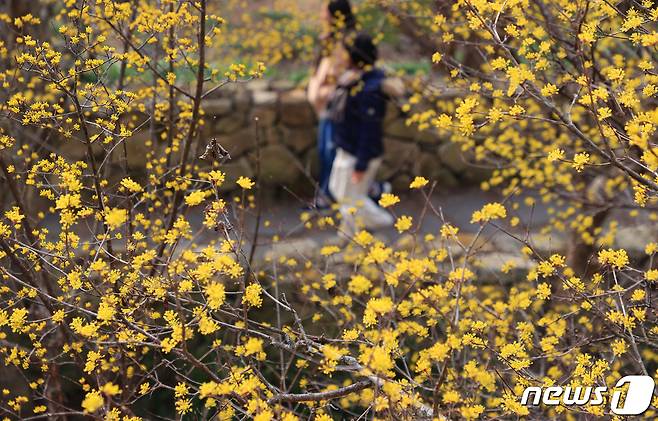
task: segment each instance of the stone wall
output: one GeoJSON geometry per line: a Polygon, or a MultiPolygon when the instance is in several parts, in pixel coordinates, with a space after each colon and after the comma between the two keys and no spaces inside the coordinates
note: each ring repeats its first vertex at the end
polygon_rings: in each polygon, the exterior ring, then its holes
{"type": "MultiPolygon", "coordinates": [[[[200,155],[211,138],[215,138],[232,156],[222,167],[227,175],[227,188],[236,187],[234,182],[240,176],[254,177],[260,152],[261,184],[268,187],[285,186],[303,194],[313,193],[318,167],[317,150],[317,121],[314,111],[306,99],[306,91],[286,81],[255,80],[247,83],[230,84],[219,89],[202,102],[205,123],[199,145],[192,145],[192,154],[200,155]]],[[[458,147],[428,131],[420,132],[404,123],[406,118],[393,103],[389,103],[385,124],[385,157],[378,179],[390,181],[397,191],[405,190],[415,176],[422,175],[438,182],[440,187],[454,187],[477,183],[487,178],[489,172],[467,165],[458,147]]],[[[146,143],[151,136],[147,125],[126,141],[129,167],[138,172],[143,169],[145,159],[153,147],[165,150],[164,141],[150,147],[146,143]]],[[[72,160],[85,160],[85,149],[80,142],[60,139],[52,146],[57,153],[72,160]]],[[[117,151],[109,164],[119,169],[117,161],[123,154],[117,151]]],[[[100,160],[104,159],[102,145],[96,144],[94,148],[100,160]]],[[[103,176],[112,178],[114,174],[124,174],[120,171],[106,171],[103,176]]]]}
{"type": "MultiPolygon", "coordinates": [[[[241,175],[253,176],[255,171],[258,138],[260,142],[262,184],[272,186],[281,185],[312,188],[312,177],[317,174],[316,129],[317,120],[315,114],[307,100],[305,91],[286,82],[260,80],[242,84],[235,84],[222,88],[211,98],[204,101],[203,108],[206,115],[205,138],[215,138],[233,157],[225,166],[229,181],[241,175]]],[[[415,175],[422,175],[438,181],[441,186],[450,187],[478,182],[487,177],[486,173],[466,164],[458,148],[428,132],[420,132],[405,125],[405,116],[391,103],[388,110],[385,123],[385,157],[379,178],[391,181],[395,187],[405,189],[415,175]]]]}

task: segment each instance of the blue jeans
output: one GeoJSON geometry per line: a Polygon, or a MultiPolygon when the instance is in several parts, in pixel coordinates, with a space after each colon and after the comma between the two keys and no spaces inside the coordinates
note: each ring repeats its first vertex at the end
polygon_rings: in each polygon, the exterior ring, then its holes
{"type": "Polygon", "coordinates": [[[334,200],[329,190],[329,181],[333,164],[336,154],[336,146],[333,140],[333,125],[331,119],[323,118],[319,120],[318,133],[318,150],[320,167],[318,184],[319,186],[320,194],[324,195],[329,199],[334,200]]]}

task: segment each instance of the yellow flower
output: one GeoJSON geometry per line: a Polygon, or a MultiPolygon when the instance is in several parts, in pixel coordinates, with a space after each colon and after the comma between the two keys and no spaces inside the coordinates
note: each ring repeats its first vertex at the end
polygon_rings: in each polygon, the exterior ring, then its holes
{"type": "Polygon", "coordinates": [[[494,219],[505,218],[507,215],[505,207],[501,203],[494,202],[485,205],[482,209],[477,211],[473,213],[471,223],[482,222],[488,222],[494,219]]]}
{"type": "Polygon", "coordinates": [[[262,288],[259,283],[253,283],[246,287],[245,292],[243,298],[243,302],[250,306],[255,307],[261,307],[263,300],[261,296],[262,288]]]}
{"type": "Polygon", "coordinates": [[[263,340],[259,338],[249,338],[243,345],[236,347],[236,354],[242,356],[254,356],[257,360],[262,361],[266,359],[266,354],[263,349],[263,340]]]}
{"type": "Polygon", "coordinates": [[[440,232],[442,237],[445,238],[456,237],[459,231],[459,228],[452,225],[448,223],[445,223],[441,228],[440,232]]]}
{"type": "Polygon", "coordinates": [[[347,353],[346,350],[337,347],[332,345],[326,345],[322,347],[323,357],[321,369],[323,373],[328,374],[332,373],[341,358],[347,353]]]}
{"type": "Polygon", "coordinates": [[[125,223],[127,219],[128,213],[126,209],[113,208],[106,212],[105,218],[105,222],[111,230],[115,230],[125,223]]]}
{"type": "Polygon", "coordinates": [[[190,399],[177,399],[175,403],[177,413],[184,415],[185,414],[191,411],[192,407],[190,399]]]}
{"type": "MultiPolygon", "coordinates": [[[[392,369],[394,368],[395,364],[393,360],[390,356],[390,351],[380,345],[372,348],[364,348],[359,358],[360,362],[367,367],[366,373],[373,372],[385,376],[392,376],[393,374],[392,369]]],[[[386,390],[386,385],[383,389],[386,390]]]]}
{"type": "Polygon", "coordinates": [[[366,310],[364,311],[363,322],[366,326],[370,326],[374,325],[377,321],[377,315],[383,315],[388,313],[394,309],[394,303],[390,297],[383,297],[381,298],[374,298],[370,300],[366,306],[366,310]]]}
{"type": "Polygon", "coordinates": [[[24,218],[24,214],[23,216],[20,212],[20,210],[17,206],[13,206],[11,210],[5,212],[5,216],[15,225],[18,226],[24,218]]]}
{"type": "Polygon", "coordinates": [[[519,105],[517,104],[515,105],[509,109],[509,114],[512,116],[517,116],[522,114],[525,113],[525,109],[519,105]]]}
{"type": "Polygon", "coordinates": [[[81,200],[79,194],[65,194],[61,196],[56,200],[56,209],[61,209],[76,208],[81,205],[81,200]]]}
{"type": "Polygon", "coordinates": [[[204,201],[207,195],[207,192],[202,190],[198,190],[188,194],[185,198],[185,203],[189,206],[194,206],[198,205],[204,201]]]}
{"type": "Polygon", "coordinates": [[[626,353],[628,346],[627,348],[626,342],[622,339],[618,339],[613,342],[611,347],[614,355],[616,356],[620,356],[626,353]]]}
{"type": "Polygon", "coordinates": [[[449,277],[450,280],[455,282],[459,282],[466,281],[472,279],[475,275],[472,271],[467,268],[458,268],[450,272],[449,277]]]}
{"type": "Polygon", "coordinates": [[[85,325],[82,318],[77,317],[72,320],[71,325],[72,330],[77,333],[84,337],[89,338],[95,336],[99,327],[99,326],[96,322],[92,322],[85,325]]]}
{"type": "Polygon", "coordinates": [[[428,184],[428,180],[423,177],[417,176],[412,182],[409,187],[412,189],[418,189],[423,187],[428,184]]]}
{"type": "Polygon", "coordinates": [[[442,399],[444,403],[449,404],[456,403],[460,401],[461,397],[458,392],[457,392],[453,390],[447,390],[443,395],[442,399]]]}
{"type": "Polygon", "coordinates": [[[225,179],[225,175],[223,172],[216,170],[212,170],[208,175],[208,179],[214,183],[215,185],[220,186],[222,185],[225,179]]]}
{"type": "Polygon", "coordinates": [[[88,393],[87,393],[85,397],[82,402],[82,407],[85,413],[93,413],[104,405],[104,401],[99,391],[98,390],[94,390],[88,393]]]}
{"type": "Polygon", "coordinates": [[[0,238],[4,238],[9,237],[10,233],[11,235],[11,230],[9,226],[3,223],[0,223],[0,238]]]}
{"type": "Polygon", "coordinates": [[[213,381],[209,381],[201,384],[199,388],[199,396],[202,400],[210,396],[216,395],[220,394],[220,388],[217,383],[213,381]]]}
{"type": "Polygon", "coordinates": [[[536,294],[537,298],[541,300],[545,300],[549,298],[551,294],[551,288],[550,284],[546,283],[542,283],[538,286],[536,294]]]}
{"type": "Polygon", "coordinates": [[[351,330],[344,330],[342,335],[342,339],[348,341],[353,341],[359,338],[359,334],[358,330],[354,329],[349,329],[351,330]]]}
{"type": "Polygon", "coordinates": [[[178,398],[185,397],[189,392],[188,388],[186,384],[182,382],[178,382],[174,389],[175,395],[178,398]]]}
{"type": "Polygon", "coordinates": [[[247,190],[251,189],[254,185],[255,183],[250,179],[246,177],[241,176],[237,181],[237,184],[244,189],[247,190]]]}
{"type": "Polygon", "coordinates": [[[150,384],[147,382],[140,385],[139,392],[140,395],[145,395],[150,389],[150,384]]]}
{"type": "Polygon", "coordinates": [[[87,355],[87,359],[85,365],[84,371],[87,373],[92,373],[95,369],[97,365],[99,359],[101,359],[101,354],[95,351],[90,351],[87,355]]]}
{"type": "Polygon", "coordinates": [[[497,58],[491,61],[491,65],[494,70],[501,70],[505,69],[508,65],[509,64],[508,60],[502,57],[497,57],[497,58]]]}
{"type": "Polygon", "coordinates": [[[213,333],[219,329],[219,324],[210,316],[204,311],[202,311],[198,314],[199,320],[199,332],[204,335],[208,335],[213,333]]]}
{"type": "Polygon", "coordinates": [[[626,251],[622,249],[618,250],[608,249],[606,250],[601,250],[598,254],[598,258],[601,263],[610,265],[618,269],[622,269],[624,267],[629,264],[629,259],[628,255],[626,251]]]}
{"type": "Polygon", "coordinates": [[[111,297],[113,298],[104,298],[100,304],[98,309],[97,316],[98,319],[104,321],[111,321],[114,317],[116,311],[114,305],[115,300],[112,296],[105,296],[107,297],[111,297]]]}
{"type": "Polygon", "coordinates": [[[60,309],[53,313],[52,320],[55,323],[61,323],[64,319],[65,318],[65,314],[64,310],[60,309]]]}
{"type": "Polygon", "coordinates": [[[603,120],[612,116],[612,112],[610,108],[608,107],[602,107],[598,109],[598,118],[599,120],[603,120]]]}
{"type": "MultiPolygon", "coordinates": [[[[253,421],[271,421],[275,419],[274,413],[269,409],[266,409],[261,412],[255,416],[253,417],[253,421]]],[[[323,420],[321,421],[325,421],[327,420],[323,420]]]]}
{"type": "Polygon", "coordinates": [[[83,284],[83,282],[81,278],[81,273],[78,271],[73,271],[68,274],[67,274],[66,278],[69,283],[70,287],[74,289],[78,289],[82,288],[83,284]]]}
{"type": "Polygon", "coordinates": [[[579,153],[574,156],[572,166],[575,170],[579,172],[583,171],[585,165],[589,163],[589,161],[590,157],[588,153],[582,152],[584,153],[579,153]]]}
{"type": "Polygon", "coordinates": [[[142,187],[136,182],[129,177],[125,178],[121,181],[121,186],[134,193],[142,191],[142,187]]]}
{"type": "Polygon", "coordinates": [[[368,232],[364,230],[360,231],[355,235],[354,240],[357,244],[363,247],[367,246],[369,244],[373,241],[373,235],[368,232]]]}
{"type": "Polygon", "coordinates": [[[633,293],[631,297],[631,300],[636,302],[645,300],[646,294],[646,293],[644,289],[636,289],[633,293]]]}
{"type": "Polygon", "coordinates": [[[214,310],[218,310],[225,300],[225,288],[223,284],[216,282],[212,282],[207,286],[205,291],[207,297],[208,307],[214,310]]]}
{"type": "Polygon", "coordinates": [[[484,412],[485,408],[481,405],[475,405],[471,406],[465,406],[460,409],[460,412],[463,417],[468,420],[473,420],[479,418],[480,415],[484,412]]]}
{"type": "Polygon", "coordinates": [[[101,389],[103,393],[107,396],[113,396],[120,393],[120,387],[116,385],[111,382],[107,382],[101,389]]]}
{"type": "Polygon", "coordinates": [[[541,95],[549,97],[555,95],[558,91],[558,89],[554,84],[548,83],[541,90],[541,95]]]}
{"type": "Polygon", "coordinates": [[[323,256],[329,256],[340,252],[340,248],[336,246],[325,246],[321,248],[320,253],[323,256]]]}
{"type": "Polygon", "coordinates": [[[557,148],[550,152],[548,156],[548,160],[549,162],[553,162],[564,159],[565,152],[561,149],[557,148]]]}
{"type": "Polygon", "coordinates": [[[384,207],[385,208],[392,206],[400,202],[400,201],[399,197],[393,194],[387,193],[383,193],[379,201],[380,206],[384,207]]]}
{"type": "Polygon", "coordinates": [[[413,221],[413,218],[405,215],[398,218],[395,224],[396,229],[401,233],[410,229],[412,225],[413,221]]]}
{"type": "Polygon", "coordinates": [[[331,273],[323,275],[322,279],[324,288],[328,290],[332,288],[336,285],[336,275],[331,273]]]}
{"type": "Polygon", "coordinates": [[[352,278],[348,284],[348,290],[356,294],[363,294],[369,291],[372,287],[372,281],[361,275],[357,275],[352,277],[352,278]]]}

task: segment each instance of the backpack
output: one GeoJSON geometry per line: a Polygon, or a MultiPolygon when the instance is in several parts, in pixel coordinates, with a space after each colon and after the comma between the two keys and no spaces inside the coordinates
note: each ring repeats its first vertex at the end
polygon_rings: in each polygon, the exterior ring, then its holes
{"type": "Polygon", "coordinates": [[[345,119],[346,104],[349,98],[353,93],[353,89],[362,82],[360,78],[354,78],[349,81],[342,83],[339,81],[332,96],[327,105],[327,112],[330,120],[336,123],[342,123],[345,119]]]}

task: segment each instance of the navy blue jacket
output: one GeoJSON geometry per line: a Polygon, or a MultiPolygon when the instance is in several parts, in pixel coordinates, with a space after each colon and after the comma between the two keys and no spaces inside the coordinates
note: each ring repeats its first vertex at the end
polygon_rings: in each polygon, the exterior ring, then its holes
{"type": "Polygon", "coordinates": [[[364,73],[359,81],[354,84],[356,93],[348,95],[345,103],[343,117],[338,121],[334,121],[334,140],[335,144],[357,158],[355,170],[361,172],[365,171],[368,166],[369,161],[382,155],[383,151],[383,121],[386,109],[386,97],[382,90],[382,84],[386,75],[378,68],[364,73]]]}

